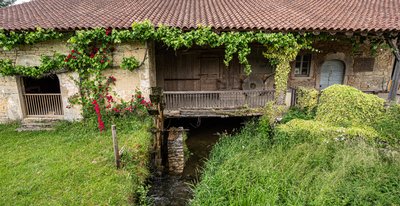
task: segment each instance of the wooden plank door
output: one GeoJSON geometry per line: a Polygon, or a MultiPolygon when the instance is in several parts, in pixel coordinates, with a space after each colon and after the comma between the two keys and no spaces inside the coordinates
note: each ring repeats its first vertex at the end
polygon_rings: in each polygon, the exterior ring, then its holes
{"type": "Polygon", "coordinates": [[[200,89],[203,91],[215,91],[219,89],[220,76],[221,70],[221,65],[222,61],[221,57],[217,56],[203,56],[201,57],[200,58],[200,75],[199,73],[200,79],[200,89]]]}

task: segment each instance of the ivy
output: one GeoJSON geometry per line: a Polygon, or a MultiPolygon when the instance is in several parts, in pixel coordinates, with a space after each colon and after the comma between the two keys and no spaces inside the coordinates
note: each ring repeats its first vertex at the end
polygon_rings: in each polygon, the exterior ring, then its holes
{"type": "Polygon", "coordinates": [[[121,68],[126,70],[133,71],[138,68],[139,68],[140,63],[137,59],[133,57],[129,57],[129,58],[124,57],[122,61],[120,67],[121,65],[121,68]]]}
{"type": "Polygon", "coordinates": [[[41,42],[49,40],[62,38],[64,35],[63,33],[57,32],[51,29],[47,29],[47,30],[39,28],[38,28],[34,31],[23,31],[17,32],[13,31],[7,32],[3,30],[0,30],[0,47],[4,50],[10,50],[14,48],[19,45],[26,44],[30,44],[30,45],[41,42]]]}
{"type": "Polygon", "coordinates": [[[56,54],[52,57],[46,56],[42,56],[41,59],[41,65],[39,66],[24,66],[16,65],[15,67],[12,61],[8,59],[0,60],[0,74],[7,76],[12,76],[19,75],[32,77],[37,78],[39,78],[44,75],[51,73],[55,73],[58,71],[62,70],[64,67],[63,61],[65,57],[64,55],[56,54]]]}
{"type": "MultiPolygon", "coordinates": [[[[288,76],[290,69],[289,62],[294,60],[299,51],[303,49],[311,49],[311,39],[309,35],[297,35],[290,33],[270,33],[245,31],[247,32],[217,32],[208,27],[199,25],[196,29],[187,31],[163,25],[154,26],[150,21],[134,23],[130,30],[96,29],[76,31],[68,40],[71,51],[68,56],[43,57],[41,67],[30,67],[14,66],[10,60],[1,60],[0,65],[0,73],[4,75],[21,75],[39,77],[43,74],[63,69],[79,73],[80,80],[76,82],[80,88],[81,105],[91,105],[89,100],[101,98],[97,91],[104,79],[101,72],[112,67],[112,54],[115,49],[115,45],[125,42],[140,42],[155,41],[175,50],[196,46],[206,46],[212,48],[222,47],[225,51],[224,60],[225,65],[229,65],[235,54],[242,65],[246,74],[251,74],[251,66],[248,60],[252,44],[260,44],[265,46],[264,56],[276,67],[275,81],[277,97],[281,97],[286,89],[288,76]]],[[[22,44],[32,44],[47,40],[61,38],[64,34],[51,30],[44,30],[39,28],[35,31],[9,32],[0,31],[0,46],[8,50],[22,44]]],[[[137,69],[141,65],[134,57],[123,58],[121,68],[131,70],[137,69]]]]}

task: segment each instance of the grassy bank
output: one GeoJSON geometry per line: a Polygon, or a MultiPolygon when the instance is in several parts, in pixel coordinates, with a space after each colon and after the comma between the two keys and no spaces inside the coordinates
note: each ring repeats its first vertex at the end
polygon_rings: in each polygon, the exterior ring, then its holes
{"type": "Polygon", "coordinates": [[[376,96],[364,93],[352,87],[340,85],[334,85],[319,92],[314,89],[309,90],[303,89],[301,95],[297,98],[298,106],[285,113],[281,123],[275,123],[276,118],[283,114],[283,107],[270,104],[266,106],[264,115],[259,121],[249,124],[237,135],[224,137],[214,148],[210,159],[207,163],[201,181],[195,188],[195,198],[191,201],[192,205],[400,205],[400,137],[398,131],[400,131],[400,105],[392,105],[388,108],[384,107],[384,100],[376,96]]]}
{"type": "Polygon", "coordinates": [[[148,174],[147,168],[148,152],[151,142],[150,134],[148,133],[149,121],[145,120],[131,119],[128,121],[124,121],[118,129],[118,135],[120,147],[124,147],[126,152],[123,160],[125,167],[119,170],[115,170],[111,136],[111,132],[107,131],[101,134],[90,126],[79,123],[64,123],[58,127],[56,131],[44,132],[14,132],[18,125],[0,125],[0,204],[5,205],[124,205],[132,203],[133,199],[137,197],[136,193],[144,189],[141,185],[148,174]]]}
{"type": "Polygon", "coordinates": [[[396,205],[400,204],[400,154],[396,152],[384,152],[375,145],[360,140],[323,142],[317,141],[305,141],[295,144],[276,144],[273,137],[257,132],[259,125],[254,123],[246,127],[240,134],[225,137],[214,147],[210,159],[206,164],[202,179],[195,189],[195,197],[191,205],[396,205]]]}

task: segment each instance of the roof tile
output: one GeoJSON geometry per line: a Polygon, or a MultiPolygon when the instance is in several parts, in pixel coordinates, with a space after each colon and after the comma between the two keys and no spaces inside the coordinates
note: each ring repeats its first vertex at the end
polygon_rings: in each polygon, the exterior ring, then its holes
{"type": "Polygon", "coordinates": [[[61,29],[105,27],[124,28],[129,28],[132,23],[147,20],[151,20],[155,25],[164,24],[181,28],[193,28],[200,24],[224,30],[239,29],[286,30],[369,31],[400,31],[400,0],[68,0],[32,0],[34,1],[0,9],[0,27],[9,30],[33,29],[37,27],[61,29]]]}

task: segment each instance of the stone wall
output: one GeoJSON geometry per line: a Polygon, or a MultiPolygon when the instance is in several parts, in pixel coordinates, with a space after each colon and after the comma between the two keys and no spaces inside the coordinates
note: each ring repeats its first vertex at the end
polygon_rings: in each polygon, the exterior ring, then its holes
{"type": "Polygon", "coordinates": [[[372,55],[368,48],[365,45],[359,52],[355,53],[352,51],[352,47],[349,43],[327,42],[314,45],[315,48],[320,51],[312,53],[312,57],[311,68],[309,77],[295,77],[293,69],[290,75],[289,82],[289,87],[295,87],[299,86],[312,87],[319,89],[321,68],[323,63],[328,60],[339,60],[343,62],[345,66],[344,84],[352,86],[364,91],[374,91],[381,92],[386,90],[391,77],[391,73],[393,69],[394,61],[394,57],[390,50],[380,50],[376,55],[372,55]],[[370,58],[374,58],[374,62],[372,71],[356,71],[354,67],[356,58],[370,58]]]}
{"type": "Polygon", "coordinates": [[[168,145],[168,170],[170,174],[182,174],[184,170],[185,163],[184,150],[184,129],[181,127],[177,128],[173,127],[169,129],[168,142],[167,147],[168,145]]]}
{"type": "MultiPolygon", "coordinates": [[[[136,89],[140,89],[147,98],[151,87],[155,85],[155,77],[154,50],[152,42],[148,44],[130,43],[125,43],[117,46],[113,56],[113,68],[103,72],[105,76],[109,76],[113,75],[117,79],[116,84],[113,89],[118,95],[118,97],[129,100],[134,93],[136,89]],[[136,57],[139,61],[143,63],[141,67],[133,72],[120,69],[119,66],[123,57],[136,57]]],[[[33,45],[25,45],[10,51],[4,51],[0,49],[0,59],[11,59],[16,65],[33,66],[38,66],[40,63],[40,57],[43,55],[53,56],[54,53],[68,54],[69,50],[66,44],[66,39],[55,41],[49,41],[33,45]]],[[[22,98],[21,85],[21,77],[0,77],[0,122],[6,122],[16,120],[20,120],[24,118],[23,107],[21,103],[22,98]]],[[[82,118],[81,113],[81,108],[78,106],[71,107],[68,102],[69,97],[78,93],[79,89],[73,80],[79,79],[76,73],[69,72],[57,74],[59,79],[64,111],[63,119],[68,120],[78,120],[82,118]]]]}
{"type": "Polygon", "coordinates": [[[22,113],[20,98],[20,96],[17,78],[15,77],[0,77],[0,123],[17,120],[22,118],[23,114],[22,113]]]}

